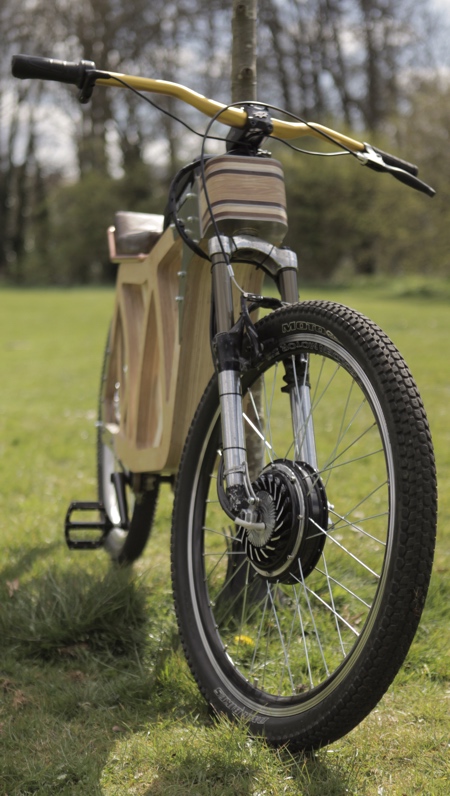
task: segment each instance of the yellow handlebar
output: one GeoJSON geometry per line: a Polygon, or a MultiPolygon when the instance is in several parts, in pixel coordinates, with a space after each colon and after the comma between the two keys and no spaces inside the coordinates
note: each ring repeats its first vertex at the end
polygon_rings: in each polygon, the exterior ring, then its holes
{"type": "MultiPolygon", "coordinates": [[[[192,106],[211,118],[221,110],[226,108],[220,116],[219,121],[231,127],[241,128],[245,126],[247,115],[245,111],[239,108],[228,108],[223,104],[208,98],[180,84],[162,80],[132,76],[120,73],[108,72],[109,78],[96,78],[96,85],[123,87],[122,80],[129,86],[139,91],[165,95],[174,97],[192,106]]],[[[342,145],[355,152],[364,151],[364,144],[327,127],[316,123],[290,122],[272,119],[274,136],[287,140],[309,135],[324,140],[325,136],[330,136],[334,142],[342,145]]]]}
{"type": "MultiPolygon", "coordinates": [[[[94,62],[82,61],[76,63],[20,54],[12,57],[12,74],[20,79],[37,78],[76,85],[80,89],[79,102],[86,102],[90,99],[94,85],[98,84],[106,86],[129,87],[135,90],[172,96],[196,108],[211,118],[217,117],[222,122],[234,128],[245,128],[248,116],[244,108],[227,106],[207,98],[179,84],[164,81],[96,70],[94,62]]],[[[316,123],[290,122],[272,119],[273,129],[271,134],[275,137],[286,140],[308,135],[340,145],[348,151],[355,153],[361,163],[377,171],[387,172],[403,183],[430,196],[435,194],[434,188],[419,180],[417,166],[388,153],[355,140],[336,131],[316,123]]]]}

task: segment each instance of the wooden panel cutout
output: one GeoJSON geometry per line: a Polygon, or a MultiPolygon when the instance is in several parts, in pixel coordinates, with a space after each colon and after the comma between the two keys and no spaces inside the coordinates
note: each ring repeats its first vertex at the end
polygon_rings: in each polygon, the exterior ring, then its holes
{"type": "Polygon", "coordinates": [[[163,419],[162,398],[159,345],[156,317],[156,298],[152,294],[148,310],[147,325],[143,350],[142,365],[137,417],[136,443],[139,448],[156,447],[160,444],[162,433],[162,423],[163,419]]]}

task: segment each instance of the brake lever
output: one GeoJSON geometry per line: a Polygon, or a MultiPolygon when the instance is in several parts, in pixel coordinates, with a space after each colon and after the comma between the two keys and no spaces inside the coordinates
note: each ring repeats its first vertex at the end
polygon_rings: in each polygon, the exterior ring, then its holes
{"type": "Polygon", "coordinates": [[[354,154],[362,165],[366,166],[375,171],[382,172],[387,172],[400,181],[412,188],[426,194],[432,198],[435,194],[435,190],[430,186],[409,172],[395,166],[386,163],[381,155],[376,152],[370,145],[365,144],[365,152],[355,152],[354,154]]]}

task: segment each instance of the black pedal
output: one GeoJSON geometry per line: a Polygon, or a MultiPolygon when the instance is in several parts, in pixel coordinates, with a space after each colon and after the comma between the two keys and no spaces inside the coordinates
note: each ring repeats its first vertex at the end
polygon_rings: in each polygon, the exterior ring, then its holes
{"type": "Polygon", "coordinates": [[[113,526],[107,516],[103,505],[97,502],[72,502],[69,506],[65,520],[65,538],[67,545],[70,549],[85,550],[90,550],[97,549],[103,546],[106,537],[113,526]],[[101,519],[97,522],[85,521],[72,521],[72,514],[76,512],[93,512],[98,511],[101,519]],[[98,531],[98,535],[93,538],[83,538],[82,534],[87,531],[98,531]],[[79,533],[82,538],[77,538],[79,533]]]}

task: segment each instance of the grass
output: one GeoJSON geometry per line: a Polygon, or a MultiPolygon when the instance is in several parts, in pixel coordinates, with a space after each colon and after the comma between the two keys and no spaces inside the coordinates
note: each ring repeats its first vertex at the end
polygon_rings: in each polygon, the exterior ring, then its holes
{"type": "Polygon", "coordinates": [[[145,555],[129,574],[111,571],[103,552],[70,553],[64,545],[62,527],[69,500],[95,498],[95,424],[98,383],[103,346],[114,300],[111,290],[0,291],[0,518],[3,555],[0,570],[0,796],[56,795],[223,796],[282,796],[407,795],[446,796],[449,791],[450,700],[448,622],[450,549],[450,428],[448,422],[450,382],[446,349],[450,333],[448,305],[435,290],[396,285],[393,297],[384,285],[372,289],[307,290],[303,297],[333,297],[366,313],[385,329],[403,353],[418,382],[430,419],[438,463],[440,503],[438,544],[431,588],[421,625],[404,667],[377,709],[345,739],[309,757],[270,749],[261,741],[248,738],[245,727],[211,717],[186,666],[178,642],[172,606],[169,573],[170,489],[163,489],[154,530],[145,555]]]}

